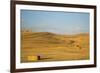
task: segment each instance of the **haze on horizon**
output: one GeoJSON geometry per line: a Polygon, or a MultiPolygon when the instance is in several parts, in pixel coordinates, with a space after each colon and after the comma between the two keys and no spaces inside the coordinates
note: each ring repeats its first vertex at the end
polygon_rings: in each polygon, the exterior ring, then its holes
{"type": "Polygon", "coordinates": [[[82,13],[76,12],[69,12],[53,11],[47,11],[31,10],[21,10],[21,30],[32,30],[34,32],[50,32],[60,34],[74,34],[85,33],[89,33],[89,24],[90,24],[89,20],[90,20],[89,18],[90,14],[88,13],[84,13],[80,12],[82,13]]]}

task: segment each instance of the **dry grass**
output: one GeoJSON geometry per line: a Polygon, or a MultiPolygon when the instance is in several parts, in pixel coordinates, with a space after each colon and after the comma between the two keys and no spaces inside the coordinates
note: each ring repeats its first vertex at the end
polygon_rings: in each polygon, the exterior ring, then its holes
{"type": "Polygon", "coordinates": [[[35,61],[28,60],[27,57],[30,56],[40,56],[41,58],[41,59],[34,62],[47,61],[54,61],[69,60],[84,60],[89,59],[89,34],[85,33],[87,34],[83,33],[85,34],[71,35],[62,35],[54,34],[46,32],[36,32],[38,33],[30,32],[22,32],[21,37],[21,62],[33,62],[35,61]]]}

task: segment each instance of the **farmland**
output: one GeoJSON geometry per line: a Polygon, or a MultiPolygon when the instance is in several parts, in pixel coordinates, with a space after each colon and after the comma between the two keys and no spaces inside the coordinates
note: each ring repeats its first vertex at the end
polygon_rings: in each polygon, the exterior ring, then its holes
{"type": "Polygon", "coordinates": [[[89,35],[88,33],[84,33],[69,35],[64,35],[58,34],[47,32],[21,32],[21,62],[38,62],[53,61],[57,61],[72,60],[85,60],[89,59],[89,35]],[[31,56],[40,56],[40,60],[29,60],[28,57],[31,56]]]}

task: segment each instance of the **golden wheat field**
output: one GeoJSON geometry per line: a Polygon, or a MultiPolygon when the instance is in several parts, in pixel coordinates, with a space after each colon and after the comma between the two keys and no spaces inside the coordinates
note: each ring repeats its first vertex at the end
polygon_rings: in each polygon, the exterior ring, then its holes
{"type": "Polygon", "coordinates": [[[70,60],[84,60],[89,59],[89,34],[87,33],[83,33],[75,35],[61,35],[48,32],[21,32],[21,60],[22,64],[24,62],[39,62],[43,61],[41,62],[50,61],[62,61],[67,60],[65,61],[70,60]],[[39,59],[36,57],[39,56],[39,59]]]}

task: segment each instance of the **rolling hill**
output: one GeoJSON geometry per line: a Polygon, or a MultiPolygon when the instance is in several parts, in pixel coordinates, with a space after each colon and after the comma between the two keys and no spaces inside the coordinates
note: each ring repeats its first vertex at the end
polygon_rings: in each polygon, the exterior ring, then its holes
{"type": "Polygon", "coordinates": [[[69,60],[84,60],[89,59],[89,35],[88,33],[84,33],[73,35],[63,35],[47,32],[21,32],[21,62],[33,62],[48,61],[54,61],[69,60]],[[35,61],[31,61],[26,58],[29,56],[35,56],[33,55],[38,56],[42,57],[41,58],[40,60],[35,61]]]}

